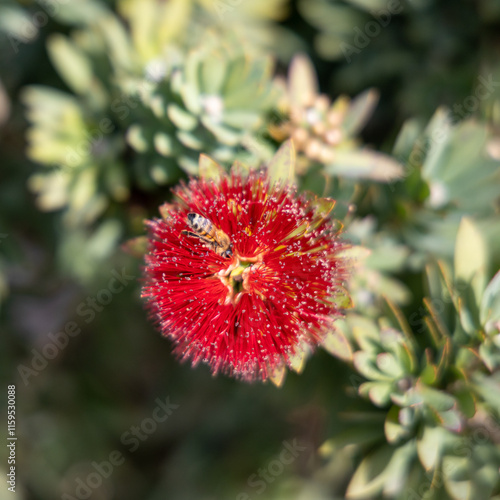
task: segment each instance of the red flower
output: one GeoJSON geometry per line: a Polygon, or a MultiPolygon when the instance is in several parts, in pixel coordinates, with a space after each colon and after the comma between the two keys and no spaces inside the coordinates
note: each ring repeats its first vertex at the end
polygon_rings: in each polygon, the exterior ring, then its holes
{"type": "Polygon", "coordinates": [[[339,238],[339,228],[327,217],[335,202],[329,199],[308,199],[304,196],[297,197],[291,186],[271,185],[266,172],[252,172],[245,178],[234,172],[218,182],[192,179],[189,183],[173,190],[179,201],[164,207],[164,218],[147,221],[149,232],[149,252],[146,257],[145,284],[142,293],[163,334],[171,338],[176,344],[175,352],[195,365],[202,361],[210,365],[213,373],[223,372],[248,381],[272,377],[308,346],[319,344],[331,328],[332,321],[341,314],[332,298],[343,291],[342,282],[345,277],[345,261],[337,254],[347,246],[339,238]]]}

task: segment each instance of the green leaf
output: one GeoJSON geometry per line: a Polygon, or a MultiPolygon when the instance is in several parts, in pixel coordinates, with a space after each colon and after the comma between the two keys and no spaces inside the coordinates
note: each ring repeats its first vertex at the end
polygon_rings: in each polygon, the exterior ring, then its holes
{"type": "Polygon", "coordinates": [[[474,497],[471,496],[472,490],[472,484],[468,477],[468,465],[469,459],[465,457],[453,456],[448,455],[443,458],[443,470],[448,472],[444,476],[444,483],[447,490],[454,500],[473,500],[474,497]]]}
{"type": "Polygon", "coordinates": [[[453,432],[459,433],[463,430],[464,426],[463,420],[463,416],[455,409],[451,409],[451,410],[438,413],[441,420],[441,425],[445,428],[453,432]]]}
{"type": "Polygon", "coordinates": [[[310,232],[318,227],[330,214],[335,206],[336,201],[330,198],[314,196],[314,198],[309,201],[309,206],[314,209],[314,215],[309,225],[308,232],[310,232]]]}
{"type": "Polygon", "coordinates": [[[180,130],[175,133],[177,139],[185,146],[190,149],[192,149],[196,151],[200,151],[204,149],[205,144],[201,138],[195,134],[180,130]]]}
{"type": "Polygon", "coordinates": [[[374,354],[363,351],[356,351],[353,356],[353,362],[354,366],[359,373],[368,379],[378,381],[385,381],[390,382],[393,378],[385,374],[381,373],[376,365],[375,358],[374,354]]]}
{"type": "Polygon", "coordinates": [[[478,309],[480,305],[482,296],[487,282],[488,254],[487,246],[481,233],[472,219],[468,217],[463,217],[460,223],[456,240],[454,264],[455,270],[455,278],[457,282],[457,286],[462,285],[467,285],[472,293],[472,296],[468,289],[462,294],[467,302],[467,306],[469,310],[478,309]],[[470,303],[474,300],[473,304],[470,303]]]}
{"type": "Polygon", "coordinates": [[[321,345],[323,348],[331,354],[345,361],[352,362],[353,353],[352,348],[348,340],[343,332],[338,328],[333,331],[329,332],[321,345]]]}
{"type": "Polygon", "coordinates": [[[384,439],[383,433],[381,427],[378,422],[369,424],[364,421],[363,425],[348,428],[327,441],[323,446],[327,446],[330,452],[335,452],[347,446],[353,445],[363,447],[367,446],[384,439]]]}
{"type": "Polygon", "coordinates": [[[357,6],[362,9],[366,10],[368,12],[379,11],[377,10],[383,9],[386,5],[385,0],[349,0],[349,4],[350,3],[357,6]]]}
{"type": "Polygon", "coordinates": [[[342,122],[342,129],[346,136],[354,136],[363,128],[371,116],[377,104],[379,97],[379,95],[377,91],[373,89],[369,89],[352,100],[342,122]]]}
{"type": "Polygon", "coordinates": [[[167,115],[174,125],[179,128],[183,130],[189,131],[193,130],[196,126],[198,122],[197,118],[179,106],[175,104],[169,104],[167,107],[167,115]]]}
{"type": "Polygon", "coordinates": [[[488,404],[493,409],[498,413],[500,413],[500,371],[498,371],[493,374],[488,376],[481,373],[477,373],[473,375],[474,387],[475,392],[479,394],[488,404]]]}
{"type": "Polygon", "coordinates": [[[498,324],[500,321],[500,270],[490,282],[486,288],[483,295],[480,306],[480,320],[481,324],[485,329],[486,333],[491,333],[500,330],[500,326],[498,324]]]}
{"type": "Polygon", "coordinates": [[[213,133],[217,140],[221,142],[226,145],[235,146],[241,142],[242,134],[241,132],[223,125],[217,123],[207,115],[201,117],[201,121],[208,130],[213,133]]]}
{"type": "Polygon", "coordinates": [[[116,201],[122,202],[127,200],[129,196],[129,179],[128,172],[126,172],[123,165],[118,161],[108,163],[108,164],[103,174],[105,184],[111,195],[116,201]]]}
{"type": "Polygon", "coordinates": [[[171,184],[175,183],[178,179],[178,175],[177,166],[174,159],[170,158],[155,158],[155,161],[149,165],[149,172],[151,177],[157,185],[162,185],[171,184]]]}
{"type": "Polygon", "coordinates": [[[404,490],[408,482],[408,476],[410,471],[411,465],[415,458],[416,454],[416,447],[415,440],[409,440],[407,443],[397,448],[394,453],[390,463],[386,470],[385,482],[383,488],[383,492],[384,498],[393,498],[404,490]]]}
{"type": "Polygon", "coordinates": [[[212,180],[217,183],[225,176],[225,172],[222,166],[205,154],[201,154],[199,158],[199,176],[203,179],[208,180],[212,180]]]}
{"type": "Polygon", "coordinates": [[[293,59],[290,65],[289,72],[289,90],[291,103],[296,106],[311,106],[318,92],[318,87],[316,73],[312,63],[306,55],[302,54],[298,54],[293,59]]]}
{"type": "Polygon", "coordinates": [[[462,298],[458,297],[458,311],[461,325],[463,329],[468,335],[472,336],[476,336],[480,327],[477,316],[476,312],[474,309],[474,299],[470,298],[472,294],[470,288],[466,288],[462,295],[468,295],[469,299],[468,302],[462,298]],[[468,308],[469,305],[471,309],[468,308]]]}
{"type": "Polygon", "coordinates": [[[359,499],[374,498],[382,491],[385,481],[385,471],[393,456],[393,448],[388,445],[382,445],[373,452],[370,453],[363,459],[353,475],[346,492],[346,499],[359,499]]]}
{"type": "Polygon", "coordinates": [[[343,250],[338,254],[339,258],[348,259],[352,260],[354,264],[360,261],[364,263],[370,254],[371,254],[372,250],[367,248],[360,245],[352,245],[343,250]]]}
{"type": "Polygon", "coordinates": [[[296,153],[293,141],[289,140],[284,143],[281,146],[269,163],[268,168],[269,177],[272,185],[276,183],[284,183],[293,184],[295,181],[295,169],[296,153]]]}
{"type": "Polygon", "coordinates": [[[65,24],[70,24],[81,25],[85,23],[95,23],[97,18],[99,19],[109,15],[109,9],[102,2],[95,0],[87,0],[80,2],[59,2],[56,9],[53,10],[54,17],[65,24]]]}
{"type": "Polygon", "coordinates": [[[89,61],[85,54],[64,36],[59,34],[53,34],[48,41],[48,51],[53,64],[57,69],[59,73],[71,89],[80,94],[86,94],[92,89],[93,77],[92,69],[89,61]]]}
{"type": "Polygon", "coordinates": [[[252,129],[258,125],[260,118],[258,113],[254,110],[225,110],[222,120],[224,124],[230,127],[238,128],[243,129],[252,129]]]}
{"type": "Polygon", "coordinates": [[[136,257],[141,258],[147,253],[148,239],[146,236],[138,236],[140,237],[133,238],[129,240],[122,244],[122,249],[127,253],[136,257]]]}
{"type": "Polygon", "coordinates": [[[127,129],[126,137],[127,141],[134,150],[138,152],[144,152],[148,151],[150,143],[149,142],[150,138],[147,136],[144,128],[138,125],[134,124],[127,129]]]}
{"type": "Polygon", "coordinates": [[[286,366],[284,364],[274,369],[272,373],[269,377],[269,378],[274,385],[279,388],[282,387],[283,384],[285,380],[287,372],[286,370],[286,366]]]}
{"type": "Polygon", "coordinates": [[[380,332],[378,326],[373,321],[368,318],[357,315],[348,315],[348,324],[357,343],[362,350],[372,351],[380,342],[380,332]]]}
{"type": "Polygon", "coordinates": [[[181,87],[181,94],[183,102],[186,107],[191,113],[195,115],[199,115],[202,111],[202,103],[200,98],[199,91],[198,87],[189,80],[181,87]]]}
{"type": "Polygon", "coordinates": [[[353,303],[351,297],[347,289],[342,286],[340,286],[336,289],[334,294],[326,299],[333,304],[334,304],[335,308],[343,310],[353,308],[353,303]]]}
{"type": "MultiPolygon", "coordinates": [[[[174,155],[174,150],[175,146],[174,143],[174,139],[169,135],[163,132],[159,131],[154,136],[154,142],[155,150],[161,155],[165,157],[169,157],[174,155]]],[[[134,138],[137,140],[137,137],[134,138]]]]}
{"type": "Polygon", "coordinates": [[[491,339],[487,339],[487,340],[479,346],[479,354],[485,365],[488,369],[492,372],[500,366],[500,349],[495,345],[491,339]]]}
{"type": "Polygon", "coordinates": [[[452,124],[451,123],[449,110],[443,107],[437,110],[434,114],[425,130],[426,142],[422,141],[420,148],[424,143],[427,153],[422,168],[422,177],[431,185],[435,180],[440,179],[441,170],[446,167],[446,155],[450,141],[449,137],[452,124]],[[435,137],[440,137],[441,140],[430,140],[435,137]]]}
{"type": "Polygon", "coordinates": [[[382,491],[385,497],[393,497],[402,491],[404,487],[411,463],[415,455],[415,444],[412,440],[403,445],[397,448],[387,445],[383,445],[379,448],[365,457],[355,472],[349,484],[346,494],[346,498],[351,499],[360,499],[376,498],[382,491]]]}
{"type": "Polygon", "coordinates": [[[369,398],[372,402],[374,404],[379,407],[385,407],[390,403],[391,399],[392,388],[392,383],[385,381],[381,382],[377,381],[378,382],[366,382],[360,385],[359,390],[359,394],[364,397],[369,398]]]}
{"type": "Polygon", "coordinates": [[[305,348],[305,349],[297,351],[294,355],[290,355],[288,358],[290,369],[300,374],[304,369],[306,365],[306,361],[310,351],[309,349],[305,348]]]}
{"type": "Polygon", "coordinates": [[[409,436],[411,430],[401,424],[399,420],[400,407],[393,405],[389,410],[387,414],[384,426],[384,430],[386,438],[389,443],[394,445],[400,442],[409,436]]]}
{"type": "Polygon", "coordinates": [[[466,418],[472,418],[477,410],[475,400],[470,387],[465,386],[458,389],[455,393],[460,411],[463,413],[466,418]]]}
{"type": "Polygon", "coordinates": [[[374,248],[371,254],[366,261],[366,265],[372,269],[383,271],[387,271],[398,270],[407,264],[410,253],[410,249],[408,247],[401,245],[397,245],[391,242],[386,241],[374,248]]]}
{"type": "Polygon", "coordinates": [[[409,157],[416,142],[421,132],[421,128],[417,120],[407,120],[403,125],[395,141],[394,147],[392,152],[395,157],[409,157]]]}
{"type": "Polygon", "coordinates": [[[394,379],[397,379],[402,377],[406,374],[399,361],[393,354],[386,352],[377,355],[376,360],[376,364],[379,370],[394,379]]]}
{"type": "Polygon", "coordinates": [[[184,155],[179,157],[177,161],[179,165],[184,171],[190,175],[197,175],[198,173],[198,164],[195,159],[191,158],[190,156],[184,155]]]}
{"type": "Polygon", "coordinates": [[[152,111],[157,118],[162,119],[166,116],[166,107],[167,105],[165,99],[160,95],[153,95],[150,99],[148,103],[152,111]]]}
{"type": "Polygon", "coordinates": [[[417,392],[422,398],[425,403],[438,412],[443,412],[449,410],[454,406],[456,402],[454,397],[447,393],[427,386],[418,382],[417,387],[417,392]]]}
{"type": "Polygon", "coordinates": [[[417,440],[417,450],[419,459],[426,471],[434,470],[439,466],[443,453],[446,447],[451,441],[452,436],[448,430],[438,426],[425,426],[420,436],[417,440]]]}
{"type": "Polygon", "coordinates": [[[397,304],[407,304],[411,298],[411,292],[406,285],[402,283],[398,279],[392,278],[386,274],[379,273],[374,271],[372,276],[370,276],[371,285],[376,293],[384,297],[390,301],[397,304]]]}
{"type": "Polygon", "coordinates": [[[366,149],[364,150],[342,151],[336,151],[335,160],[325,167],[325,172],[330,175],[359,180],[365,179],[382,182],[391,182],[400,179],[403,175],[403,167],[394,159],[384,154],[366,149]]]}
{"type": "Polygon", "coordinates": [[[205,95],[220,95],[226,75],[228,61],[220,53],[214,52],[210,54],[210,56],[205,58],[201,67],[200,77],[201,81],[201,92],[205,95]]]}

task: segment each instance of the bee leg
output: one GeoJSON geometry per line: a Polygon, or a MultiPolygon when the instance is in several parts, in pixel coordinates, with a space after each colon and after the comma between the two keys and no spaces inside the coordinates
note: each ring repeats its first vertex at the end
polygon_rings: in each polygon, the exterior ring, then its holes
{"type": "Polygon", "coordinates": [[[190,231],[183,230],[182,229],[181,234],[192,237],[200,239],[200,236],[197,234],[190,231]]]}

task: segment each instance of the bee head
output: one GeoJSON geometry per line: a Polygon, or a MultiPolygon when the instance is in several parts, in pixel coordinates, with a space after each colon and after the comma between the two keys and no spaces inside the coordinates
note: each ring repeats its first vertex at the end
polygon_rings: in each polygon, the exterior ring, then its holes
{"type": "Polygon", "coordinates": [[[195,221],[197,217],[197,214],[195,213],[188,213],[187,217],[189,224],[190,225],[196,229],[197,229],[198,225],[195,221]]]}
{"type": "Polygon", "coordinates": [[[233,245],[231,244],[227,250],[223,253],[223,257],[228,258],[230,258],[233,254],[233,250],[232,252],[233,245]]]}

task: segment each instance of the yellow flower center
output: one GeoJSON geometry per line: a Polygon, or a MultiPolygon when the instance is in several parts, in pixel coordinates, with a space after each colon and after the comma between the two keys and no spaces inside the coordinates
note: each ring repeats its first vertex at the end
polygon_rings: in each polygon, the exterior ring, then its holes
{"type": "MultiPolygon", "coordinates": [[[[218,276],[220,280],[224,283],[228,290],[228,294],[225,299],[224,304],[237,304],[241,299],[244,293],[258,293],[254,288],[250,286],[249,279],[251,268],[257,268],[262,266],[262,254],[255,257],[248,257],[236,256],[235,262],[232,263],[227,269],[219,271],[218,276]]],[[[264,299],[266,298],[260,294],[259,295],[264,299]]]]}

